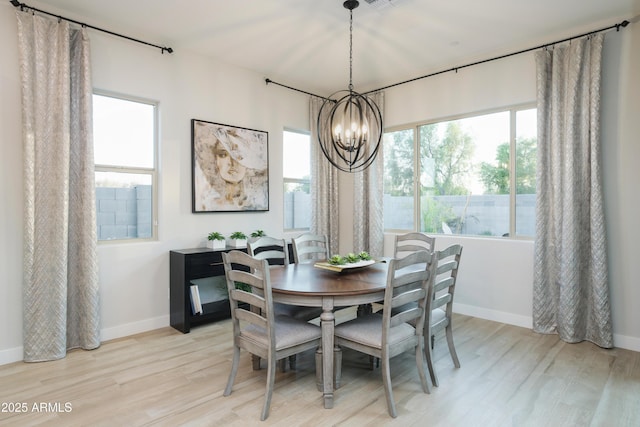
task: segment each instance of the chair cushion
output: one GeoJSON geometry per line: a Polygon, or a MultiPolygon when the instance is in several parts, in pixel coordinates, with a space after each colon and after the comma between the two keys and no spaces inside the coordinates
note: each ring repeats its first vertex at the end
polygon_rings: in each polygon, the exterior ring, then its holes
{"type": "MultiPolygon", "coordinates": [[[[321,338],[321,330],[319,327],[304,321],[299,320],[286,316],[277,316],[275,319],[275,330],[276,350],[281,350],[299,344],[315,340],[321,338]]],[[[265,329],[256,325],[251,324],[242,330],[241,334],[246,338],[253,340],[264,345],[268,345],[267,340],[267,335],[265,329]]]]}
{"type": "MultiPolygon", "coordinates": [[[[382,315],[376,313],[359,317],[350,321],[341,324],[335,327],[335,336],[339,337],[365,345],[372,347],[381,348],[382,344],[382,315]]],[[[415,335],[415,329],[407,323],[402,324],[391,328],[389,335],[389,345],[391,346],[395,343],[402,341],[415,335]]]]}

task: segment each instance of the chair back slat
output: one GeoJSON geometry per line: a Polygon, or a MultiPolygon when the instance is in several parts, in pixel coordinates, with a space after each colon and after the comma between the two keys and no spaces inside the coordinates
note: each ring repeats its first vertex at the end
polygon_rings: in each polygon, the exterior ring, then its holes
{"type": "Polygon", "coordinates": [[[256,325],[266,330],[268,327],[267,319],[261,315],[257,312],[253,312],[243,308],[235,308],[235,316],[238,320],[242,322],[246,322],[251,324],[256,325]]]}
{"type": "Polygon", "coordinates": [[[416,232],[412,232],[395,236],[394,241],[394,258],[402,258],[411,253],[421,250],[425,250],[428,252],[433,252],[435,247],[435,238],[424,233],[416,232]]]}
{"type": "Polygon", "coordinates": [[[328,240],[326,235],[318,235],[310,233],[305,233],[293,239],[292,240],[293,251],[294,259],[294,263],[301,263],[327,259],[330,257],[328,240]]]}
{"type": "Polygon", "coordinates": [[[230,296],[237,301],[265,310],[268,307],[265,307],[265,301],[264,297],[259,294],[254,293],[250,293],[239,289],[233,289],[230,296]]]}
{"type": "Polygon", "coordinates": [[[253,257],[260,260],[267,260],[270,265],[280,264],[289,265],[289,254],[287,245],[285,239],[278,239],[268,236],[263,236],[254,241],[249,241],[247,245],[248,254],[253,257]]]}
{"type": "Polygon", "coordinates": [[[455,277],[447,277],[443,279],[438,280],[436,275],[436,284],[435,282],[433,286],[434,288],[434,293],[436,294],[454,285],[455,281],[455,277]]]}

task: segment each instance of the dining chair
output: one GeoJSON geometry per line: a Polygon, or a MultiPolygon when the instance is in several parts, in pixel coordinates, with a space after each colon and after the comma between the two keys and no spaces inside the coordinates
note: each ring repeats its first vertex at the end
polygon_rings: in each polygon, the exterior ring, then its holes
{"type": "Polygon", "coordinates": [[[456,368],[460,368],[460,363],[455,348],[452,329],[452,309],[456,282],[462,251],[462,245],[454,244],[443,250],[434,252],[428,291],[427,304],[427,318],[424,333],[424,341],[425,355],[430,376],[433,384],[438,387],[438,379],[434,368],[432,346],[428,344],[430,339],[432,344],[436,333],[445,330],[446,337],[450,354],[456,368]]]}
{"type": "MultiPolygon", "coordinates": [[[[247,246],[249,255],[257,259],[263,259],[268,261],[270,266],[279,265],[289,265],[289,256],[288,245],[284,239],[279,239],[268,236],[264,236],[252,242],[248,242],[247,246]]],[[[316,307],[307,307],[285,304],[275,303],[275,310],[277,315],[287,315],[300,320],[308,321],[319,317],[323,309],[316,307]]]]}
{"type": "MultiPolygon", "coordinates": [[[[279,239],[268,236],[262,236],[256,240],[247,242],[247,248],[248,254],[256,259],[263,260],[267,260],[270,266],[283,265],[285,266],[289,264],[289,253],[288,246],[285,239],[279,239]]],[[[322,312],[322,308],[316,307],[307,307],[278,303],[274,303],[274,312],[276,316],[288,316],[298,320],[308,321],[316,318],[320,316],[322,312]]],[[[293,354],[289,359],[289,364],[291,369],[295,369],[296,358],[293,354]]],[[[286,360],[280,361],[280,368],[283,373],[286,369],[286,360]]],[[[259,359],[254,359],[254,368],[259,363],[259,359]]]]}
{"type": "Polygon", "coordinates": [[[229,396],[238,370],[241,349],[267,360],[267,376],[265,396],[261,420],[268,418],[276,372],[276,362],[306,350],[315,349],[321,345],[321,329],[313,324],[284,316],[276,316],[274,312],[268,262],[256,259],[240,251],[232,251],[222,254],[231,311],[234,349],[232,367],[223,396],[229,396]],[[236,288],[236,283],[242,283],[251,287],[251,292],[236,288]]]}
{"type": "Polygon", "coordinates": [[[335,342],[338,346],[352,349],[380,359],[382,364],[381,370],[388,410],[391,417],[396,417],[397,413],[393,396],[390,372],[390,359],[410,349],[415,351],[416,365],[424,392],[429,394],[430,388],[424,371],[423,342],[423,331],[430,271],[425,267],[430,264],[431,252],[419,251],[402,258],[394,258],[389,261],[384,300],[384,307],[381,313],[374,313],[359,317],[335,327],[335,342]],[[409,323],[413,320],[414,326],[409,323]]]}
{"type": "Polygon", "coordinates": [[[269,265],[289,265],[289,254],[288,247],[285,240],[267,236],[262,236],[255,240],[247,242],[247,251],[249,255],[257,259],[263,259],[268,261],[269,265]]]}
{"type": "Polygon", "coordinates": [[[321,260],[326,260],[330,258],[328,240],[326,235],[320,235],[309,233],[304,233],[292,240],[294,263],[306,263],[321,260]]]}
{"type": "Polygon", "coordinates": [[[433,252],[435,248],[435,237],[433,237],[421,232],[410,232],[402,235],[395,235],[394,248],[394,258],[399,258],[407,255],[410,253],[420,250],[425,250],[429,252],[433,252]]]}

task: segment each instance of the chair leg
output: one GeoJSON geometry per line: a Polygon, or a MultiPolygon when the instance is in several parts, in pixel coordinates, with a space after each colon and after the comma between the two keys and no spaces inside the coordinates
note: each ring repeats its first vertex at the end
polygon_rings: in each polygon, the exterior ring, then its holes
{"type": "Polygon", "coordinates": [[[274,386],[276,371],[276,361],[273,357],[268,361],[266,386],[265,399],[263,409],[261,416],[261,421],[264,421],[268,417],[269,413],[271,399],[274,386]]]}
{"type": "Polygon", "coordinates": [[[255,355],[251,355],[252,363],[252,368],[255,372],[255,370],[260,370],[260,357],[259,357],[255,355]]]}
{"type": "Polygon", "coordinates": [[[240,348],[234,345],[234,351],[233,355],[232,366],[229,376],[227,385],[223,394],[225,396],[231,395],[232,388],[237,372],[239,363],[240,355],[240,348]]]}
{"type": "Polygon", "coordinates": [[[289,357],[289,365],[291,370],[295,370],[296,368],[296,355],[292,355],[290,356],[289,357]]]}
{"type": "Polygon", "coordinates": [[[277,361],[277,365],[279,369],[282,373],[286,372],[286,363],[287,359],[285,358],[284,358],[277,361]]]}
{"type": "Polygon", "coordinates": [[[431,393],[431,387],[428,381],[427,381],[424,369],[423,344],[423,340],[419,339],[416,348],[416,365],[420,377],[422,388],[425,393],[431,393]]]}
{"type": "Polygon", "coordinates": [[[451,322],[449,320],[449,323],[445,330],[446,330],[447,344],[448,342],[449,351],[452,358],[454,364],[456,368],[460,368],[460,364],[455,347],[453,339],[452,328],[451,322]]]}
{"type": "Polygon", "coordinates": [[[392,386],[391,382],[390,373],[390,367],[389,358],[383,355],[382,360],[382,373],[384,389],[387,402],[388,412],[391,417],[396,418],[397,414],[395,404],[393,398],[392,386]]]}
{"type": "Polygon", "coordinates": [[[432,348],[429,341],[433,341],[433,335],[431,335],[429,331],[428,331],[423,334],[424,339],[424,343],[423,343],[426,361],[431,381],[434,386],[439,386],[438,381],[436,373],[434,368],[432,348]]]}

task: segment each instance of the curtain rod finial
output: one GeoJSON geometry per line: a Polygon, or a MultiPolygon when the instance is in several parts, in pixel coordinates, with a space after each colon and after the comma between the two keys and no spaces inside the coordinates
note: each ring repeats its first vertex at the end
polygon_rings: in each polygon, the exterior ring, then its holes
{"type": "Polygon", "coordinates": [[[14,7],[18,7],[22,5],[21,4],[18,0],[10,0],[10,2],[14,7]]]}

